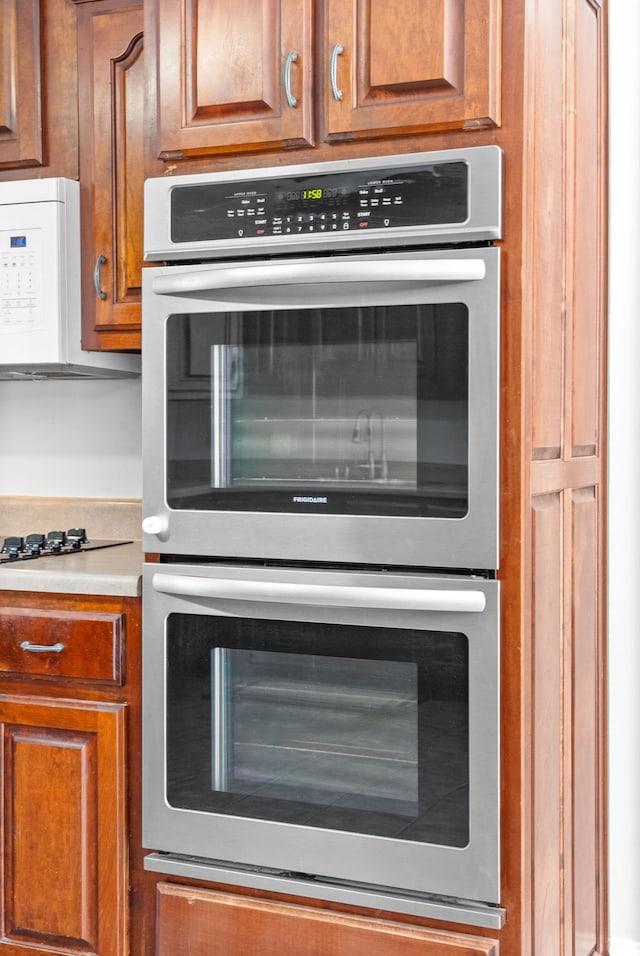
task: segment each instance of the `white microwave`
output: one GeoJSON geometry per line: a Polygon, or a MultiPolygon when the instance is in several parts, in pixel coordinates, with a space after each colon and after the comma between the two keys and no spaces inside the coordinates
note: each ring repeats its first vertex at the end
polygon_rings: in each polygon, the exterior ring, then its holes
{"type": "Polygon", "coordinates": [[[78,182],[62,178],[49,178],[0,183],[0,380],[34,378],[118,378],[139,375],[141,358],[136,355],[82,350],[81,343],[80,189],[78,182]]]}

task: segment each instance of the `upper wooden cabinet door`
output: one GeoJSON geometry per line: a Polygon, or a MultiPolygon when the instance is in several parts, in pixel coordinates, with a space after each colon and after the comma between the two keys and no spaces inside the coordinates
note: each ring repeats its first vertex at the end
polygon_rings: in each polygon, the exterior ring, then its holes
{"type": "Polygon", "coordinates": [[[41,61],[40,56],[40,0],[0,0],[1,21],[0,28],[0,169],[40,166],[43,162],[41,61]]]}
{"type": "Polygon", "coordinates": [[[313,0],[158,0],[149,7],[148,18],[156,38],[158,106],[157,155],[165,159],[267,148],[282,148],[312,143],[311,103],[312,93],[312,20],[313,0]]]}
{"type": "Polygon", "coordinates": [[[495,125],[499,124],[500,28],[500,0],[375,0],[326,0],[324,25],[325,123],[327,140],[345,138],[350,134],[357,138],[436,130],[495,125]]]}
{"type": "Polygon", "coordinates": [[[145,98],[143,52],[143,3],[132,0],[95,0],[78,4],[78,58],[80,75],[79,94],[80,177],[83,238],[82,249],[83,288],[83,348],[97,350],[139,349],[141,322],[141,279],[143,240],[144,129],[143,116],[145,98]]]}

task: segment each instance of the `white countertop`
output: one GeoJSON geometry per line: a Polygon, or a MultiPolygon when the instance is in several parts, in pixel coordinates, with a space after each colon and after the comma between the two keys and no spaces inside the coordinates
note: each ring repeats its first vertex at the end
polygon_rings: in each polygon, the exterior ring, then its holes
{"type": "Polygon", "coordinates": [[[141,578],[143,559],[140,540],[128,544],[97,550],[0,564],[0,589],[39,592],[136,596],[141,595],[141,578]]]}

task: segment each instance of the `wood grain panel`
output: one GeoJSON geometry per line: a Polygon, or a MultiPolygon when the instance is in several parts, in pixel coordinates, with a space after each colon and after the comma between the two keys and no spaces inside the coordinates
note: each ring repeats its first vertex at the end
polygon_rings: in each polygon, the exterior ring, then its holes
{"type": "Polygon", "coordinates": [[[300,905],[268,902],[214,891],[160,882],[157,887],[158,922],[156,956],[173,956],[188,952],[190,956],[247,956],[256,952],[263,956],[423,956],[499,956],[499,944],[494,940],[449,932],[429,930],[365,917],[352,917],[300,905]]]}
{"type": "Polygon", "coordinates": [[[557,0],[541,0],[536,5],[536,29],[534,33],[534,64],[536,83],[533,89],[531,147],[534,156],[527,172],[530,181],[525,185],[524,195],[530,196],[532,235],[523,252],[527,258],[526,276],[532,287],[533,347],[531,351],[532,373],[532,438],[534,459],[554,459],[560,457],[562,448],[564,396],[564,230],[556,227],[564,221],[565,201],[564,150],[565,91],[562,86],[564,21],[562,3],[557,0]]]}
{"type": "Polygon", "coordinates": [[[24,609],[8,606],[0,607],[0,672],[13,675],[52,678],[66,677],[88,681],[103,681],[119,684],[123,682],[124,616],[120,614],[24,609]]]}
{"type": "Polygon", "coordinates": [[[124,779],[125,752],[124,705],[1,695],[0,718],[2,725],[2,780],[4,844],[2,862],[4,919],[1,939],[25,948],[23,952],[98,953],[102,956],[125,956],[127,928],[127,872],[124,779]]]}
{"type": "Polygon", "coordinates": [[[572,712],[568,717],[572,732],[566,735],[572,746],[571,779],[573,797],[570,845],[573,849],[571,865],[573,907],[572,950],[577,954],[597,952],[599,912],[598,899],[600,822],[602,818],[599,794],[603,755],[598,714],[602,704],[600,689],[602,655],[599,644],[600,615],[598,582],[600,559],[599,501],[596,488],[576,489],[571,496],[570,535],[572,560],[571,640],[572,652],[571,662],[572,712]]]}
{"type": "MultiPolygon", "coordinates": [[[[130,22],[122,25],[127,41],[121,48],[123,53],[112,60],[113,124],[113,152],[112,193],[116,227],[114,233],[115,244],[114,255],[115,278],[112,313],[107,324],[122,327],[129,325],[140,327],[141,277],[143,241],[142,208],[141,198],[144,180],[143,124],[144,110],[144,77],[142,23],[142,6],[136,10],[128,10],[130,22]]],[[[104,320],[98,315],[98,325],[105,325],[104,320]]]]}
{"type": "Polygon", "coordinates": [[[531,697],[534,714],[532,751],[532,797],[531,834],[533,875],[532,921],[535,956],[560,956],[563,920],[562,898],[563,796],[563,709],[562,574],[563,560],[562,535],[563,513],[561,492],[536,497],[532,504],[532,650],[531,697]]]}
{"type": "Polygon", "coordinates": [[[43,154],[40,7],[39,0],[0,0],[0,168],[20,168],[43,165],[43,154]]]}
{"type": "Polygon", "coordinates": [[[369,17],[363,18],[362,29],[370,34],[363,38],[363,47],[370,49],[369,75],[361,95],[362,100],[384,98],[387,92],[415,93],[422,89],[452,93],[462,91],[464,79],[464,40],[463,5],[457,0],[430,0],[427,13],[423,0],[399,0],[391,6],[383,0],[369,0],[369,17]],[[411,31],[397,29],[398,22],[410,23],[418,28],[411,31]],[[390,36],[395,39],[390,45],[390,36]]]}
{"type": "Polygon", "coordinates": [[[501,25],[501,0],[397,0],[392,4],[382,0],[327,0],[325,7],[325,28],[324,51],[321,66],[325,80],[325,119],[327,140],[388,135],[390,131],[405,133],[438,129],[491,126],[500,122],[499,68],[501,25]],[[337,44],[343,48],[337,62],[337,84],[343,95],[339,100],[334,96],[329,79],[330,58],[337,44]]]}
{"type": "Polygon", "coordinates": [[[95,769],[97,744],[95,735],[60,729],[17,727],[7,727],[5,738],[8,759],[6,769],[11,780],[9,869],[10,873],[7,935],[16,939],[58,939],[63,946],[71,942],[90,950],[97,950],[97,913],[91,899],[97,876],[96,844],[94,838],[96,819],[95,769]],[[33,889],[39,885],[38,875],[51,870],[52,861],[74,860],[74,866],[55,866],[56,875],[46,895],[33,889]]]}
{"type": "Polygon", "coordinates": [[[131,349],[140,347],[144,161],[143,122],[145,91],[143,52],[143,5],[125,0],[109,0],[109,2],[83,4],[78,10],[79,62],[87,81],[80,88],[81,193],[83,224],[83,348],[131,349]],[[93,281],[94,271],[99,256],[104,258],[99,268],[98,285],[104,297],[100,297],[93,281]]]}
{"type": "Polygon", "coordinates": [[[603,260],[603,199],[601,173],[605,147],[601,115],[602,66],[599,51],[602,47],[602,11],[600,5],[586,0],[573,0],[573,62],[570,118],[574,121],[570,125],[575,168],[575,205],[573,235],[573,268],[575,273],[571,280],[573,295],[571,455],[576,456],[595,454],[600,443],[600,400],[604,397],[601,385],[603,336],[603,266],[597,267],[603,260]]]}
{"type": "Polygon", "coordinates": [[[276,96],[277,71],[269,68],[264,56],[265,46],[269,38],[277,37],[279,8],[276,0],[233,0],[233,3],[187,4],[185,8],[188,17],[186,27],[186,61],[191,67],[186,88],[185,120],[187,124],[222,117],[232,112],[238,116],[244,112],[249,114],[273,109],[276,96]],[[255,23],[251,31],[244,30],[244,25],[253,19],[255,23]]]}
{"type": "Polygon", "coordinates": [[[149,8],[149,35],[160,38],[157,49],[157,75],[159,101],[157,154],[164,159],[211,155],[227,151],[239,152],[264,147],[310,145],[313,141],[312,106],[313,84],[313,57],[312,36],[313,0],[161,0],[149,8]],[[291,88],[296,101],[295,106],[287,103],[284,85],[284,65],[290,52],[297,56],[291,67],[291,88]]]}

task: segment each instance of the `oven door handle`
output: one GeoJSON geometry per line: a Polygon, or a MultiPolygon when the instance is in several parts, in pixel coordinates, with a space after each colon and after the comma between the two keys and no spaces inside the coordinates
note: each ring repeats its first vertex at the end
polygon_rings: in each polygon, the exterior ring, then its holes
{"type": "Polygon", "coordinates": [[[385,587],[343,586],[229,579],[213,579],[190,575],[180,575],[168,573],[155,573],[152,577],[152,585],[155,591],[179,596],[268,603],[359,608],[409,610],[439,612],[468,612],[477,613],[485,610],[486,598],[484,592],[475,590],[407,589],[385,587]]]}
{"type": "Polygon", "coordinates": [[[374,259],[348,260],[313,260],[309,262],[274,262],[218,268],[194,272],[181,272],[154,277],[151,284],[154,293],[165,295],[182,295],[226,289],[251,289],[274,286],[301,285],[321,285],[329,283],[404,283],[478,281],[485,278],[486,265],[483,259],[397,259],[380,256],[374,259]]]}

